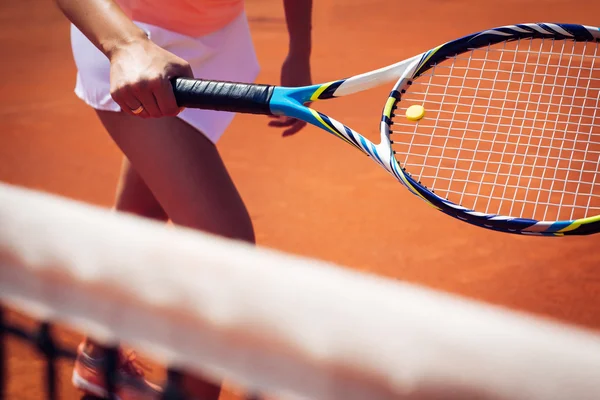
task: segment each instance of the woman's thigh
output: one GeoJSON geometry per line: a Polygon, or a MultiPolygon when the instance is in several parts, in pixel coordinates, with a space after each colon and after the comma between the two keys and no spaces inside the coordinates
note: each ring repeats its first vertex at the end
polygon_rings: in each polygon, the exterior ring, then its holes
{"type": "Polygon", "coordinates": [[[97,111],[99,117],[112,138],[128,159],[173,223],[201,230],[231,238],[254,242],[254,234],[252,224],[246,207],[225,166],[215,145],[198,130],[176,117],[168,117],[157,119],[143,119],[120,112],[104,111],[97,111]]]}

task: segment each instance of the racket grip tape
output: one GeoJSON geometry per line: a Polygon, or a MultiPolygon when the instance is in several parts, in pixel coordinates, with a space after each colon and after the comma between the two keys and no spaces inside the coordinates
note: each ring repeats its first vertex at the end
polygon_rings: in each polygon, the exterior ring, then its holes
{"type": "Polygon", "coordinates": [[[254,114],[261,114],[272,115],[269,104],[273,91],[273,86],[269,85],[240,83],[183,78],[176,78],[171,80],[172,85],[177,103],[181,107],[254,114]]]}

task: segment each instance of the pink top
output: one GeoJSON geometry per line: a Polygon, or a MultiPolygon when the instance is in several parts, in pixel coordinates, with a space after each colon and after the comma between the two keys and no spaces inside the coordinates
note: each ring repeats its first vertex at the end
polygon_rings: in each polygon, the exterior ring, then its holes
{"type": "Polygon", "coordinates": [[[244,0],[115,0],[132,20],[157,26],[192,37],[199,37],[219,30],[234,20],[244,10],[244,0]]]}

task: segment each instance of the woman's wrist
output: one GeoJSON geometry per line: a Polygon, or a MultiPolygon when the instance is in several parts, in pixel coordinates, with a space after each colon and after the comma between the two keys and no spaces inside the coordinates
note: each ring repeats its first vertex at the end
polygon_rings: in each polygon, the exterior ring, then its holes
{"type": "Polygon", "coordinates": [[[136,26],[137,29],[134,29],[130,32],[125,33],[116,38],[108,38],[100,42],[101,50],[110,61],[120,52],[132,46],[145,46],[149,41],[147,34],[136,26]]]}

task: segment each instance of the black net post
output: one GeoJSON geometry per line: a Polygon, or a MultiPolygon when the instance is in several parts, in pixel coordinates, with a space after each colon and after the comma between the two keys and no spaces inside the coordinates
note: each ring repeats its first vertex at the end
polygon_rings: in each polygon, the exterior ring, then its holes
{"type": "Polygon", "coordinates": [[[182,376],[181,372],[173,368],[169,368],[167,371],[167,381],[163,393],[162,400],[187,400],[182,387],[182,376]]]}
{"type": "Polygon", "coordinates": [[[45,356],[46,362],[46,384],[47,398],[50,400],[57,400],[56,379],[56,367],[57,349],[52,336],[51,325],[47,322],[43,322],[40,326],[35,338],[35,343],[39,351],[45,356]]]}
{"type": "Polygon", "coordinates": [[[117,375],[118,371],[119,361],[119,348],[115,346],[110,346],[105,351],[105,365],[104,376],[108,393],[108,399],[113,400],[117,400],[116,393],[117,375]]]}
{"type": "Polygon", "coordinates": [[[5,399],[6,383],[7,378],[6,369],[6,365],[7,355],[5,349],[6,336],[5,331],[4,309],[0,306],[0,400],[5,399]]]}

